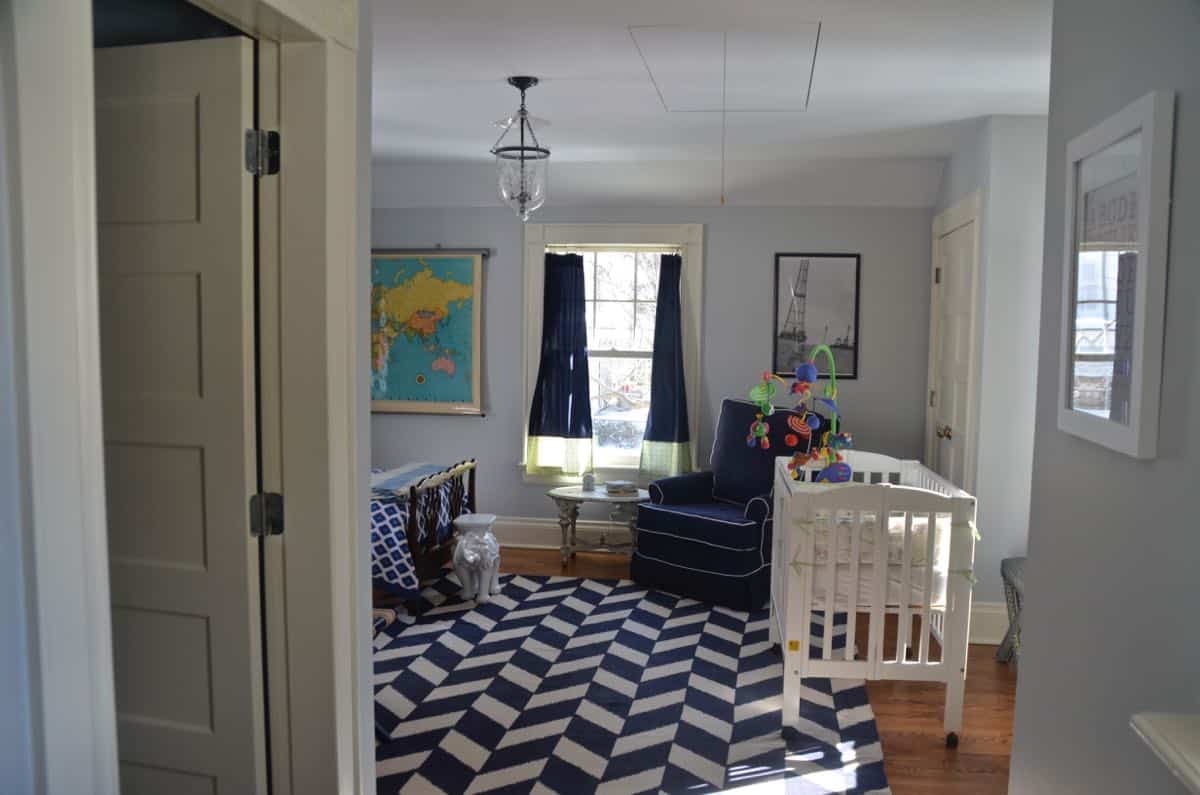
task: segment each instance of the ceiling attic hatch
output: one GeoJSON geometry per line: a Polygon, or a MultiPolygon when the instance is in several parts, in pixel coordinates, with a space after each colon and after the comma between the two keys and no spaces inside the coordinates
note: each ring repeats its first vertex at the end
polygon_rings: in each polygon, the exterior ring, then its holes
{"type": "Polygon", "coordinates": [[[779,31],[705,31],[673,26],[633,26],[629,30],[667,112],[799,112],[807,109],[820,33],[820,23],[813,21],[779,31]]]}

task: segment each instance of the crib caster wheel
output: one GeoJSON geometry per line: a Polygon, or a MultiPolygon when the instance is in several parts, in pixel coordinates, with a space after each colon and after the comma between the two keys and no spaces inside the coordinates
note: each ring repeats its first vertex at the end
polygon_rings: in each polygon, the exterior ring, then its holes
{"type": "Polygon", "coordinates": [[[800,733],[795,727],[786,726],[781,729],[781,735],[785,742],[786,743],[798,742],[802,739],[802,735],[800,733]]]}
{"type": "Polygon", "coordinates": [[[951,732],[946,735],[946,747],[953,749],[957,748],[959,744],[959,739],[957,733],[951,732]]]}

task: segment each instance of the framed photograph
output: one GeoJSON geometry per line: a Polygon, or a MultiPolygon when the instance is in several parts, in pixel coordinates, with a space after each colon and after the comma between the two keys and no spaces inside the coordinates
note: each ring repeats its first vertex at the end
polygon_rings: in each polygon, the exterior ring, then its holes
{"type": "MultiPolygon", "coordinates": [[[[860,254],[777,253],[775,257],[775,305],[773,367],[776,375],[790,378],[798,365],[809,360],[812,347],[825,344],[833,350],[837,378],[856,379],[859,371],[859,298],[861,259],[860,254]]],[[[828,376],[827,365],[823,357],[817,363],[821,376],[828,376]]]]}
{"type": "Polygon", "coordinates": [[[1066,189],[1058,419],[1059,429],[1137,458],[1153,458],[1156,454],[1163,347],[1174,93],[1156,92],[1146,95],[1067,144],[1066,189]]]}
{"type": "Polygon", "coordinates": [[[374,250],[371,258],[371,395],[373,412],[389,412],[481,415],[481,317],[483,301],[483,252],[374,250]]]}

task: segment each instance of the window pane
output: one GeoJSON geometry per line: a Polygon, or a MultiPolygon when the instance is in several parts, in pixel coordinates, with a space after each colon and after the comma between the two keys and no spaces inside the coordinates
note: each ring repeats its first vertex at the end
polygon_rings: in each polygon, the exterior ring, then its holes
{"type": "Polygon", "coordinates": [[[1068,407],[1125,425],[1130,423],[1132,376],[1134,305],[1139,251],[1137,231],[1138,184],[1142,133],[1139,131],[1076,163],[1073,307],[1070,312],[1074,347],[1069,382],[1068,407]]]}
{"type": "Polygon", "coordinates": [[[591,379],[591,398],[594,444],[601,449],[620,450],[639,450],[649,410],[651,363],[649,359],[612,358],[592,354],[589,358],[589,372],[591,379]]]}
{"type": "Polygon", "coordinates": [[[592,301],[595,297],[595,256],[594,252],[585,252],[582,254],[584,262],[585,288],[585,300],[592,301]]]}
{"type": "Polygon", "coordinates": [[[639,252],[636,256],[637,262],[637,273],[636,296],[639,300],[655,301],[657,297],[660,265],[660,254],[656,253],[639,252]]]}
{"type": "Polygon", "coordinates": [[[637,302],[636,307],[636,324],[635,328],[633,350],[652,352],[654,343],[656,308],[656,303],[649,303],[637,302]]]}
{"type": "Polygon", "coordinates": [[[632,350],[634,339],[634,303],[628,302],[598,301],[595,305],[595,334],[589,341],[589,348],[595,350],[632,350]]]}
{"type": "Polygon", "coordinates": [[[596,298],[603,300],[628,300],[634,298],[635,261],[633,252],[596,252],[596,269],[595,280],[596,298]]]}

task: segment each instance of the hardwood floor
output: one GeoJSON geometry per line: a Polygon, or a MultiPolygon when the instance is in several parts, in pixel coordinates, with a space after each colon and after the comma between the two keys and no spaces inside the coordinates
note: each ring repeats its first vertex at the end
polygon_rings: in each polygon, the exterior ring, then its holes
{"type": "MultiPolygon", "coordinates": [[[[969,655],[963,729],[958,749],[946,749],[942,729],[943,685],[909,682],[868,682],[868,689],[885,755],[885,766],[892,791],[897,795],[988,795],[1007,792],[1008,774],[1016,680],[1014,667],[993,662],[995,646],[971,645],[969,655]]],[[[580,553],[563,569],[558,550],[505,549],[502,556],[503,572],[537,575],[565,575],[595,578],[629,578],[628,557],[605,553],[580,553]]]]}

